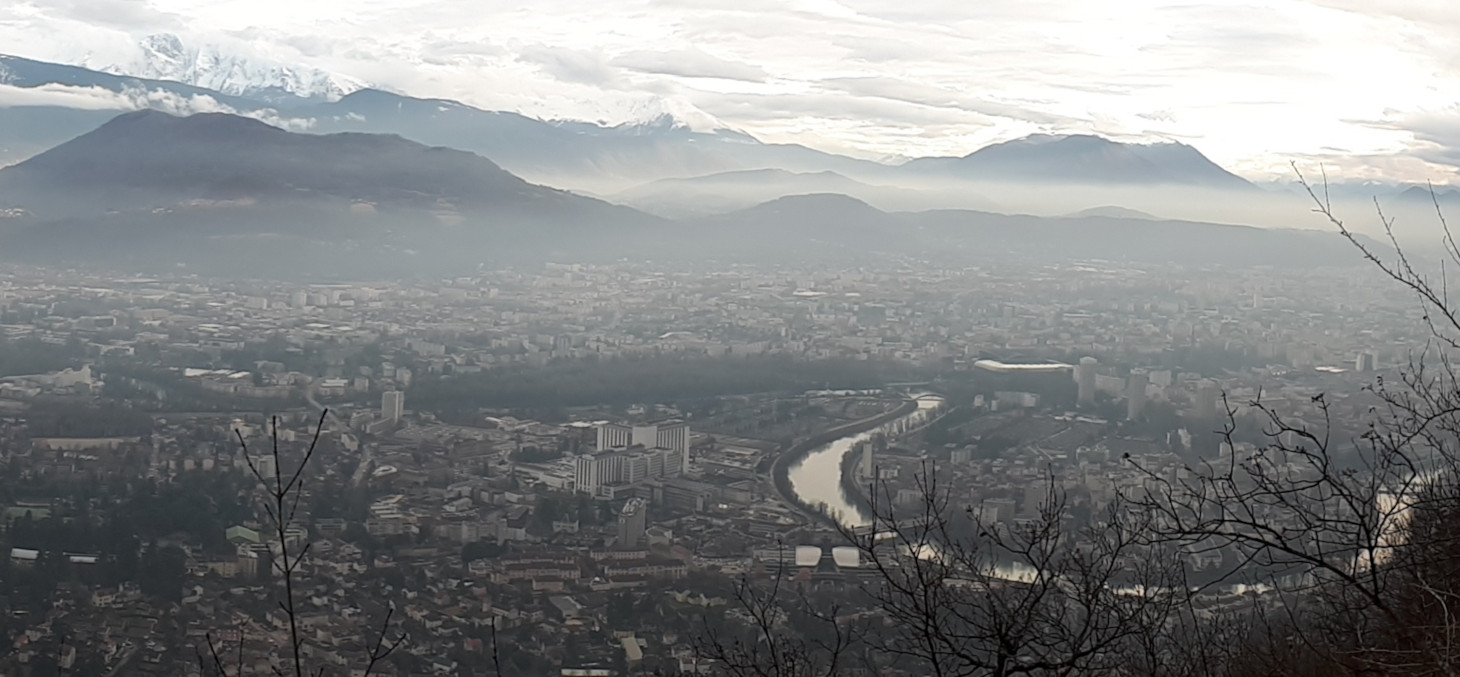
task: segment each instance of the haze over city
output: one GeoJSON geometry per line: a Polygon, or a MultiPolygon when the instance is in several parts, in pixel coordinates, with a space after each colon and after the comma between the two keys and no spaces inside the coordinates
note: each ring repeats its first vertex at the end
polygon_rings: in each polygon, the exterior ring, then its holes
{"type": "Polygon", "coordinates": [[[1460,8],[1422,1],[1155,2],[557,1],[519,7],[463,2],[17,1],[0,8],[0,676],[881,677],[1233,677],[1455,674],[1460,514],[1460,314],[1448,292],[1460,256],[1446,219],[1460,211],[1460,8]]]}

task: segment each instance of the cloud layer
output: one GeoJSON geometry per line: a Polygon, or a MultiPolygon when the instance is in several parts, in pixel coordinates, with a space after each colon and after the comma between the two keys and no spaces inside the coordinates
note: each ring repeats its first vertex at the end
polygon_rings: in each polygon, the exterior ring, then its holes
{"type": "Polygon", "coordinates": [[[290,0],[20,0],[0,7],[0,50],[40,59],[100,64],[126,61],[140,36],[163,30],[279,61],[307,63],[417,95],[459,99],[486,108],[516,110],[543,117],[620,121],[656,98],[693,106],[768,141],[794,142],[865,157],[962,155],[989,143],[1033,132],[1096,132],[1120,138],[1180,138],[1248,177],[1285,176],[1291,158],[1324,158],[1355,177],[1378,173],[1395,180],[1452,179],[1460,148],[1460,4],[1415,0],[1295,0],[1200,2],[1164,0],[1031,0],[887,2],[883,0],[559,0],[530,6],[457,0],[290,0]]]}
{"type": "Polygon", "coordinates": [[[118,92],[99,87],[87,87],[51,84],[34,87],[20,87],[0,83],[0,108],[21,107],[56,106],[76,109],[126,112],[146,109],[163,111],[175,115],[184,116],[202,113],[224,113],[249,117],[292,131],[306,131],[314,125],[313,119],[282,116],[272,108],[241,112],[206,95],[185,96],[160,90],[128,89],[118,92]]]}

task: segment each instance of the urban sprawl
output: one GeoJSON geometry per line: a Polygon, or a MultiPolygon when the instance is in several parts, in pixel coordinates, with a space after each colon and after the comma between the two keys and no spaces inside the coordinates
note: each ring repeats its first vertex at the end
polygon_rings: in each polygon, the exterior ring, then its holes
{"type": "MultiPolygon", "coordinates": [[[[386,611],[409,639],[374,674],[486,675],[505,662],[508,674],[612,675],[634,670],[696,671],[692,634],[706,622],[728,627],[750,622],[732,600],[737,580],[781,574],[806,594],[841,596],[847,614],[877,614],[854,601],[869,572],[838,526],[830,501],[864,502],[869,485],[909,510],[923,500],[915,477],[931,466],[955,499],[990,522],[1014,524],[1038,514],[1050,477],[1067,495],[1068,520],[1087,521],[1140,478],[1130,462],[1176,477],[1193,458],[1221,458],[1265,443],[1240,406],[1257,398],[1297,422],[1362,421],[1377,399],[1362,387],[1425,345],[1419,308],[1370,270],[1195,269],[1092,262],[1075,265],[931,269],[917,262],[846,270],[557,265],[430,282],[330,283],[224,282],[190,274],[147,278],[25,269],[0,270],[0,545],[1,675],[21,675],[44,663],[78,674],[199,675],[198,647],[222,641],[266,674],[288,644],[275,567],[282,548],[308,549],[293,583],[309,660],[360,675],[368,653],[364,644],[386,611]],[[816,480],[846,494],[822,500],[786,454],[816,455],[813,441],[888,421],[839,459],[842,477],[816,480]],[[301,476],[297,514],[284,530],[272,523],[258,478],[292,473],[319,430],[318,444],[301,476]],[[899,412],[918,396],[938,398],[924,416],[897,424],[899,412]]],[[[1188,558],[1195,575],[1234,564],[1231,553],[1201,552],[1188,558]]]]}

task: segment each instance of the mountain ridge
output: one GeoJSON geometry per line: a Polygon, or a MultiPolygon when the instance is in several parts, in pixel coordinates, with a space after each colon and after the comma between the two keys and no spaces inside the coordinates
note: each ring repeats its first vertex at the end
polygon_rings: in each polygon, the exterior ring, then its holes
{"type": "Polygon", "coordinates": [[[25,215],[6,224],[0,248],[6,254],[44,259],[73,256],[88,260],[189,261],[229,270],[253,266],[387,271],[402,267],[420,267],[424,256],[446,268],[548,255],[557,250],[587,256],[617,239],[662,226],[659,219],[633,210],[524,181],[484,158],[465,151],[424,145],[396,136],[353,133],[319,135],[290,132],[249,118],[217,113],[178,117],[153,110],[122,114],[95,130],[0,172],[0,206],[25,215]]]}
{"type": "MultiPolygon", "coordinates": [[[[1335,233],[1321,230],[1273,229],[1172,219],[1099,216],[1042,217],[1025,214],[1004,214],[963,209],[940,209],[912,212],[885,212],[860,201],[836,195],[789,196],[737,212],[691,221],[697,232],[721,257],[748,256],[757,241],[777,241],[776,261],[797,260],[798,253],[813,249],[847,256],[855,261],[871,255],[889,256],[911,261],[934,259],[949,265],[1021,261],[1040,266],[1056,261],[1129,261],[1196,266],[1231,265],[1339,266],[1362,263],[1348,242],[1335,233]]],[[[1372,247],[1383,249],[1383,245],[1361,236],[1372,247]]]]}
{"type": "MultiPolygon", "coordinates": [[[[621,192],[655,180],[691,177],[729,171],[775,168],[795,172],[833,171],[862,183],[889,185],[915,183],[929,179],[959,181],[1016,178],[1047,183],[1074,179],[1114,185],[1150,181],[1159,186],[1168,182],[1248,188],[1247,182],[1219,168],[1190,146],[1125,144],[1089,135],[1035,136],[982,148],[960,158],[918,158],[896,166],[838,155],[795,144],[764,143],[696,109],[686,111],[673,101],[662,102],[631,123],[607,125],[583,121],[541,119],[509,111],[490,111],[452,100],[411,97],[354,83],[325,92],[316,88],[263,87],[269,91],[236,87],[236,81],[216,78],[227,59],[212,59],[208,69],[188,71],[201,57],[180,42],[163,36],[156,39],[156,50],[171,65],[148,70],[258,95],[251,98],[165,80],[132,78],[71,66],[31,62],[29,76],[12,84],[31,88],[51,83],[81,87],[98,86],[112,90],[164,91],[176,96],[159,103],[144,95],[115,105],[128,108],[169,106],[173,110],[196,110],[194,99],[206,96],[238,112],[296,121],[298,128],[320,133],[341,132],[394,133],[428,145],[449,146],[481,154],[517,174],[534,181],[601,194],[621,192]],[[1061,142],[1100,146],[1098,153],[1088,149],[1035,163],[1025,158],[1011,168],[988,160],[1025,147],[1059,151],[1061,142]],[[1059,168],[1071,165],[1086,166],[1073,174],[1059,168]],[[1169,166],[1186,167],[1174,175],[1169,166]],[[1113,163],[1125,171],[1109,171],[1113,163]]],[[[58,114],[45,134],[27,136],[53,141],[90,131],[99,116],[58,114]]],[[[0,146],[33,146],[6,134],[26,112],[0,106],[0,146]]],[[[259,85],[277,81],[274,71],[243,68],[244,74],[273,73],[261,81],[243,80],[259,85]]],[[[27,131],[46,127],[44,116],[26,121],[27,131]]]]}
{"type": "Polygon", "coordinates": [[[688,217],[731,212],[786,196],[822,193],[840,193],[890,209],[909,208],[923,202],[927,196],[917,190],[865,183],[830,170],[814,172],[796,172],[775,168],[728,171],[692,177],[659,179],[605,197],[611,201],[670,218],[688,217]]]}
{"type": "Polygon", "coordinates": [[[1033,134],[1020,138],[988,145],[961,157],[921,158],[904,163],[903,167],[925,173],[940,171],[967,178],[999,181],[1020,180],[1044,183],[1119,184],[1171,184],[1247,190],[1256,189],[1250,182],[1226,170],[1189,145],[1173,142],[1128,143],[1090,134],[1071,134],[1063,135],[1033,134]]]}
{"type": "Polygon", "coordinates": [[[465,151],[424,145],[392,134],[305,134],[283,130],[252,119],[219,113],[177,117],[153,110],[122,114],[89,133],[0,172],[0,209],[11,215],[0,228],[0,255],[31,261],[102,263],[151,269],[180,263],[217,273],[286,275],[300,272],[345,271],[353,275],[429,274],[545,260],[806,261],[853,263],[889,257],[951,265],[1026,259],[1034,263],[1095,258],[1213,264],[1236,261],[1315,265],[1352,252],[1331,233],[1264,230],[1250,227],[1103,217],[1045,218],[965,210],[884,211],[853,197],[831,193],[785,196],[724,215],[668,221],[635,210],[527,182],[487,159],[465,151]]]}

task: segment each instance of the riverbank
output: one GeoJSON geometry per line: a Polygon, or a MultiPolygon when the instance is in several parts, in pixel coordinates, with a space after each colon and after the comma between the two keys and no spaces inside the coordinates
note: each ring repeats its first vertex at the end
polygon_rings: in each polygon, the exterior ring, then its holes
{"type": "Polygon", "coordinates": [[[833,428],[795,443],[780,453],[772,467],[773,482],[778,492],[783,499],[814,519],[830,526],[838,526],[836,520],[819,509],[802,501],[793,491],[789,476],[790,469],[806,458],[811,451],[845,437],[874,429],[889,422],[916,412],[919,406],[916,399],[906,399],[897,407],[872,417],[833,428]]]}
{"type": "MultiPolygon", "coordinates": [[[[841,487],[848,503],[869,514],[872,513],[871,483],[858,477],[861,459],[850,453],[841,459],[839,467],[841,487]]],[[[914,428],[905,431],[898,436],[898,440],[920,432],[951,414],[957,407],[946,408],[937,417],[933,417],[914,428]]],[[[878,495],[879,500],[886,501],[887,497],[878,495]]],[[[888,439],[888,445],[892,447],[893,439],[888,439]]],[[[884,511],[889,506],[883,505],[884,511]]]]}
{"type": "Polygon", "coordinates": [[[842,458],[839,466],[842,491],[846,497],[848,503],[867,514],[873,514],[873,507],[870,500],[869,489],[859,477],[861,459],[857,454],[849,453],[842,458]]]}

